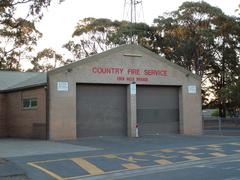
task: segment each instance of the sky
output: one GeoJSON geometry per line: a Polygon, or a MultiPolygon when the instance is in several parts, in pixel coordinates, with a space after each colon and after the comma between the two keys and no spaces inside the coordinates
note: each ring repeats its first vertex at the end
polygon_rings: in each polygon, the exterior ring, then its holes
{"type": "MultiPolygon", "coordinates": [[[[124,16],[124,4],[125,0],[66,0],[60,4],[56,0],[52,0],[52,4],[44,13],[44,17],[37,25],[38,30],[44,34],[38,45],[39,50],[46,48],[52,48],[58,51],[62,50],[61,46],[69,41],[76,25],[79,20],[88,17],[102,18],[106,18],[114,20],[122,20],[127,18],[126,12],[129,12],[126,7],[124,16]]],[[[148,24],[152,24],[154,18],[156,18],[164,13],[176,10],[185,0],[142,0],[142,6],[138,7],[142,10],[140,16],[138,16],[140,20],[148,24]]],[[[225,1],[221,0],[204,0],[213,6],[216,6],[223,10],[226,14],[231,15],[237,15],[235,10],[240,2],[236,0],[229,0],[225,1]]]]}

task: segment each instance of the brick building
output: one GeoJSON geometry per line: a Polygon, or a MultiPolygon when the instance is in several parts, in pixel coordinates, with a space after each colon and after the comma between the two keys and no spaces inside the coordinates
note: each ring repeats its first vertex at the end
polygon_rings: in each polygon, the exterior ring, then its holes
{"type": "Polygon", "coordinates": [[[202,134],[201,109],[201,97],[200,78],[183,68],[159,56],[140,46],[134,45],[124,45],[56,69],[46,73],[28,73],[0,71],[0,137],[34,138],[67,139],[96,136],[124,136],[135,137],[138,126],[140,136],[160,134],[202,134]]]}

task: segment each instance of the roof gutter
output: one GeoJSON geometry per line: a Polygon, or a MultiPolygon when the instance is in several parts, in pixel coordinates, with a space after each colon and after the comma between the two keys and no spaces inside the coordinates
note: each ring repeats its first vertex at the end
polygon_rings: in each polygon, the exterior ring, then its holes
{"type": "Polygon", "coordinates": [[[13,88],[4,90],[0,90],[0,92],[5,93],[17,91],[22,90],[26,90],[27,89],[40,87],[45,86],[48,84],[46,83],[39,83],[41,84],[32,85],[21,87],[13,88]]]}

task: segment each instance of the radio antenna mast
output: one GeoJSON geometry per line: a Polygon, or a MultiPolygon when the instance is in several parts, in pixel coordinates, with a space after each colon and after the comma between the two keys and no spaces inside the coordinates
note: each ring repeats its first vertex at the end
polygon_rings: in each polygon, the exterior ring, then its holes
{"type": "Polygon", "coordinates": [[[136,31],[135,27],[137,22],[140,18],[136,18],[142,14],[142,18],[144,19],[143,8],[142,4],[142,0],[124,0],[124,7],[123,16],[123,20],[129,21],[130,19],[130,40],[131,44],[136,43],[136,37],[134,37],[134,31],[136,31]],[[141,7],[142,8],[138,8],[139,4],[141,7]],[[129,15],[129,11],[130,9],[130,13],[129,15]]]}

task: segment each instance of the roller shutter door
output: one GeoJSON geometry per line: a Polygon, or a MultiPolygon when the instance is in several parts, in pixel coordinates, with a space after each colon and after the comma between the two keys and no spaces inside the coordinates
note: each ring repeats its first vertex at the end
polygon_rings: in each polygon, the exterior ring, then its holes
{"type": "Polygon", "coordinates": [[[146,135],[167,134],[175,134],[179,133],[179,87],[151,86],[137,86],[137,120],[139,127],[139,134],[142,136],[146,135]]]}
{"type": "Polygon", "coordinates": [[[77,87],[77,137],[83,137],[106,136],[125,136],[127,129],[127,107],[126,87],[118,85],[100,85],[79,84],[77,87]]]}

